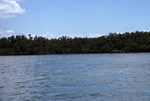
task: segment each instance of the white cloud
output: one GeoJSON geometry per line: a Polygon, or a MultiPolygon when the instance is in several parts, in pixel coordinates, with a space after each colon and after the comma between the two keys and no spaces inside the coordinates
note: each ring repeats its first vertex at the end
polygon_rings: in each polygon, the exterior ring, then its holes
{"type": "Polygon", "coordinates": [[[19,14],[24,14],[25,12],[25,10],[20,7],[19,3],[16,2],[19,1],[23,1],[21,0],[0,0],[0,18],[8,18],[17,16],[19,14]]]}
{"type": "Polygon", "coordinates": [[[79,37],[83,37],[83,35],[81,34],[72,33],[72,34],[60,35],[59,36],[59,37],[66,36],[70,37],[71,38],[79,37]]]}
{"type": "Polygon", "coordinates": [[[83,35],[81,34],[72,34],[68,37],[70,37],[74,38],[75,37],[83,37],[83,35]]]}
{"type": "Polygon", "coordinates": [[[14,35],[14,36],[19,35],[25,35],[27,38],[29,34],[31,34],[32,38],[33,36],[34,38],[35,34],[27,33],[24,33],[16,32],[12,30],[8,30],[4,32],[0,32],[0,38],[5,37],[5,38],[10,37],[14,35]]]}
{"type": "Polygon", "coordinates": [[[12,30],[7,30],[6,33],[14,33],[14,31],[12,30]]]}
{"type": "Polygon", "coordinates": [[[14,35],[14,36],[19,35],[25,35],[28,39],[28,35],[30,34],[33,38],[34,37],[37,35],[37,37],[41,36],[49,39],[56,39],[54,38],[58,39],[59,37],[66,36],[72,38],[79,37],[84,38],[82,37],[95,38],[100,37],[104,35],[98,33],[94,34],[89,34],[88,36],[84,36],[81,34],[67,34],[63,35],[57,34],[53,34],[49,32],[48,32],[41,34],[27,33],[24,33],[16,32],[12,30],[8,30],[4,32],[0,32],[0,38],[5,37],[6,37],[6,38],[11,36],[14,35]]]}
{"type": "Polygon", "coordinates": [[[54,38],[58,39],[59,37],[66,36],[72,38],[79,37],[83,37],[83,35],[81,34],[66,34],[62,35],[58,34],[58,35],[50,33],[51,32],[47,32],[43,34],[40,34],[38,35],[49,39],[54,39],[54,38]]]}
{"type": "Polygon", "coordinates": [[[44,33],[46,34],[40,34],[40,36],[50,39],[52,38],[56,38],[57,36],[49,32],[44,33]]]}
{"type": "Polygon", "coordinates": [[[34,37],[37,35],[30,33],[23,33],[23,35],[25,35],[28,39],[30,34],[31,36],[31,37],[35,38],[34,37]]]}
{"type": "MultiPolygon", "coordinates": [[[[5,37],[6,37],[6,38],[11,36],[14,35],[14,36],[19,35],[25,35],[28,39],[28,35],[30,34],[33,38],[34,36],[35,38],[36,34],[31,33],[22,33],[16,32],[12,30],[8,30],[4,32],[0,32],[0,38],[5,37]]],[[[49,32],[47,32],[43,34],[39,34],[37,35],[39,37],[40,36],[50,39],[54,38],[58,38],[58,36],[49,32]]]]}
{"type": "Polygon", "coordinates": [[[100,37],[104,35],[97,33],[95,34],[89,34],[89,37],[95,38],[93,37],[100,37]]]}
{"type": "Polygon", "coordinates": [[[8,30],[4,32],[0,32],[0,38],[5,37],[7,37],[5,38],[15,35],[13,36],[20,35],[26,35],[24,36],[28,37],[28,34],[32,34],[30,35],[34,37],[36,35],[29,33],[22,33],[16,32],[12,30],[8,30]]]}
{"type": "Polygon", "coordinates": [[[150,31],[146,30],[141,31],[144,32],[150,32],[150,31]]]}
{"type": "Polygon", "coordinates": [[[13,35],[17,35],[16,34],[13,30],[8,30],[5,32],[0,32],[0,38],[3,37],[9,37],[13,35]]]}
{"type": "Polygon", "coordinates": [[[118,31],[114,32],[114,33],[119,34],[124,34],[121,32],[116,32],[118,31]]]}

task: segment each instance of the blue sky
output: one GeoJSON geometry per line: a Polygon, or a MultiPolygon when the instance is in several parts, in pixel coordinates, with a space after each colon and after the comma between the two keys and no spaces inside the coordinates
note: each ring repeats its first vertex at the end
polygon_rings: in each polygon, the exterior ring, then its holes
{"type": "Polygon", "coordinates": [[[82,37],[97,37],[102,35],[106,35],[110,32],[120,32],[120,33],[136,31],[136,30],[140,31],[145,30],[150,30],[150,8],[149,3],[150,5],[150,0],[0,0],[0,37],[2,37],[19,34],[23,34],[28,35],[26,34],[38,35],[50,38],[53,38],[62,36],[66,36],[75,37],[73,36],[82,37]],[[10,7],[13,5],[15,7],[10,7]],[[3,8],[1,7],[4,6],[3,8]]]}

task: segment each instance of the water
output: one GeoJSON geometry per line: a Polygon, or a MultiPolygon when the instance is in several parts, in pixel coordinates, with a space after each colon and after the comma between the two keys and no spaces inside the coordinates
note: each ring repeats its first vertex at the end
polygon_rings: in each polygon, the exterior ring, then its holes
{"type": "Polygon", "coordinates": [[[121,101],[150,101],[150,53],[132,53],[128,54],[85,54],[63,55],[45,55],[23,56],[0,56],[0,101],[121,101]]]}

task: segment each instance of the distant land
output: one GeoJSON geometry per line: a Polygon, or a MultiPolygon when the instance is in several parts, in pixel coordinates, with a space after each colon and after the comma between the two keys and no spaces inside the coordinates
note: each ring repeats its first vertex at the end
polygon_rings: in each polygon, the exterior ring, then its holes
{"type": "Polygon", "coordinates": [[[83,38],[79,37],[71,38],[67,36],[63,36],[57,39],[48,39],[44,37],[38,36],[33,37],[29,34],[28,38],[24,35],[19,35],[13,36],[6,38],[7,37],[1,38],[0,39],[0,55],[32,55],[51,54],[70,54],[89,53],[120,53],[139,52],[150,52],[150,31],[137,31],[135,32],[126,32],[122,34],[120,33],[109,33],[109,35],[95,38],[89,38],[85,37],[83,38]]]}

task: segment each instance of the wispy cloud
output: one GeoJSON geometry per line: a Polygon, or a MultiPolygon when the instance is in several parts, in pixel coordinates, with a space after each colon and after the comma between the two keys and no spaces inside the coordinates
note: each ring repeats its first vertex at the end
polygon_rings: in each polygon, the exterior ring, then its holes
{"type": "Polygon", "coordinates": [[[132,30],[136,28],[134,27],[125,27],[122,29],[127,30],[132,30]]]}
{"type": "Polygon", "coordinates": [[[16,2],[19,1],[23,1],[21,0],[0,0],[0,18],[8,18],[17,16],[19,14],[24,14],[25,12],[25,10],[20,7],[19,3],[16,2]]]}
{"type": "Polygon", "coordinates": [[[6,25],[8,25],[8,23],[3,21],[0,21],[0,29],[7,29],[6,25]]]}

